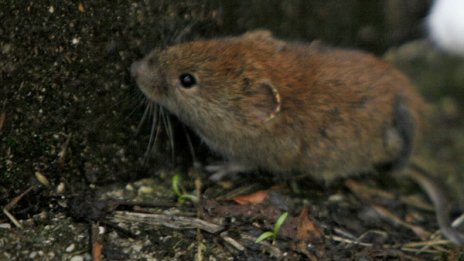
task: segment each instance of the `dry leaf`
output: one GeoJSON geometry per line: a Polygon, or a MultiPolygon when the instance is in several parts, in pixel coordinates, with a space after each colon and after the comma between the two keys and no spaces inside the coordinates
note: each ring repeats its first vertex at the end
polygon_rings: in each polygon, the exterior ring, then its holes
{"type": "Polygon", "coordinates": [[[319,260],[318,256],[324,256],[324,247],[316,247],[322,245],[318,244],[324,241],[324,235],[322,231],[315,223],[309,215],[309,211],[308,208],[303,208],[298,218],[298,223],[296,235],[297,243],[293,246],[294,250],[304,254],[309,260],[319,260]],[[308,250],[308,245],[316,245],[315,251],[319,254],[315,255],[308,250]]]}
{"type": "Polygon", "coordinates": [[[304,208],[301,212],[298,221],[297,234],[297,238],[299,241],[303,241],[307,243],[309,243],[320,242],[324,237],[324,235],[321,229],[317,226],[309,215],[309,211],[308,208],[304,208]]]}
{"type": "Polygon", "coordinates": [[[251,194],[238,196],[232,199],[235,201],[235,202],[241,205],[254,204],[258,204],[264,202],[268,196],[269,192],[269,190],[260,190],[262,191],[258,191],[251,194]]]}

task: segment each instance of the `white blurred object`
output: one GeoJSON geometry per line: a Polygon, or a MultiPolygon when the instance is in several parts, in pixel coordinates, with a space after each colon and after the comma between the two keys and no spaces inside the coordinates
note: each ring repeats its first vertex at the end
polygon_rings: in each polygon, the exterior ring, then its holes
{"type": "Polygon", "coordinates": [[[427,19],[427,25],[433,42],[438,45],[438,47],[452,54],[464,56],[464,0],[436,0],[432,7],[430,14],[427,19]]]}

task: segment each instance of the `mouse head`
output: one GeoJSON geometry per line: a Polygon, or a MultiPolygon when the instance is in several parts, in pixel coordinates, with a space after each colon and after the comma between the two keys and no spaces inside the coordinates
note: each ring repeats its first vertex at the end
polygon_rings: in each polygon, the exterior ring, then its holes
{"type": "Polygon", "coordinates": [[[258,124],[271,120],[280,111],[281,99],[278,89],[272,82],[267,60],[278,54],[282,42],[274,39],[268,31],[257,31],[237,37],[191,42],[173,46],[163,50],[154,50],[147,57],[133,64],[131,70],[140,88],[148,98],[165,107],[189,125],[208,124],[216,123],[221,124],[249,125],[258,124]]]}

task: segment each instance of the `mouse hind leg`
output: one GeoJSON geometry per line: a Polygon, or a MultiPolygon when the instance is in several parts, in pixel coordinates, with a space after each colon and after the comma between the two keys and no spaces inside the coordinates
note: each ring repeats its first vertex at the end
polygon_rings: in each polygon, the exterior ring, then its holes
{"type": "Polygon", "coordinates": [[[395,99],[393,111],[393,126],[386,129],[385,134],[385,144],[387,148],[396,147],[398,152],[396,157],[388,165],[391,170],[398,170],[403,169],[407,165],[410,158],[413,150],[416,127],[416,123],[409,108],[401,96],[397,96],[395,99]]]}

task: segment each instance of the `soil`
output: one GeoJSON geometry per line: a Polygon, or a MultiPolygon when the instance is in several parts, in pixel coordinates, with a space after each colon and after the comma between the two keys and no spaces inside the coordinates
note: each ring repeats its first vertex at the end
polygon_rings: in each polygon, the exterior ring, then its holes
{"type": "Polygon", "coordinates": [[[4,211],[0,216],[0,260],[90,260],[92,251],[96,261],[100,248],[105,260],[376,260],[464,260],[464,252],[438,237],[428,235],[437,229],[434,214],[423,192],[409,180],[383,175],[341,181],[327,188],[306,181],[281,184],[264,173],[221,183],[210,183],[201,166],[218,159],[188,130],[172,117],[159,117],[160,126],[155,145],[150,146],[152,119],[141,120],[147,104],[129,74],[129,65],[153,48],[193,39],[234,34],[257,28],[268,28],[281,38],[309,41],[319,39],[332,45],[363,49],[382,55],[408,74],[431,104],[430,129],[424,146],[413,159],[442,180],[455,203],[456,217],[464,208],[464,162],[462,158],[464,151],[464,63],[462,58],[448,57],[423,40],[422,22],[430,1],[379,1],[361,0],[339,1],[254,1],[250,2],[198,1],[7,1],[0,1],[0,204],[4,211]],[[271,229],[282,212],[290,213],[273,245],[269,239],[259,244],[254,241],[260,234],[271,229]],[[236,197],[261,190],[266,199],[245,196],[255,204],[245,204],[236,197]],[[172,177],[180,176],[181,197],[174,192],[172,177]],[[195,196],[202,200],[179,203],[180,198],[195,196]]]}

